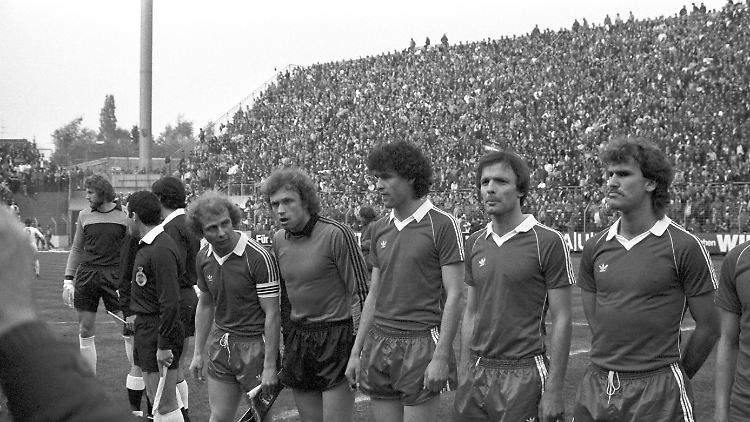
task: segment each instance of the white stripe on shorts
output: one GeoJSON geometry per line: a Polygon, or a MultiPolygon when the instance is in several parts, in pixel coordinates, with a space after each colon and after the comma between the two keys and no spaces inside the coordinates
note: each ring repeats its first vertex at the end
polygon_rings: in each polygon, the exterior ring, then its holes
{"type": "Polygon", "coordinates": [[[684,416],[684,422],[695,422],[693,415],[693,407],[688,396],[686,387],[682,372],[678,364],[677,363],[673,363],[669,366],[678,384],[680,396],[680,401],[684,416]]]}
{"type": "Polygon", "coordinates": [[[541,391],[543,395],[547,379],[548,375],[548,372],[542,355],[538,355],[534,357],[535,362],[541,381],[541,391]]]}

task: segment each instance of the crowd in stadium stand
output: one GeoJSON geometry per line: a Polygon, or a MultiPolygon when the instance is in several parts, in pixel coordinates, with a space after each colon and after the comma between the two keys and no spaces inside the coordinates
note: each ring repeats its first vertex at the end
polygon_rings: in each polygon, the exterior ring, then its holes
{"type": "MultiPolygon", "coordinates": [[[[486,147],[512,148],[530,160],[533,186],[525,207],[544,223],[562,230],[599,230],[615,218],[602,204],[604,175],[597,159],[598,147],[612,136],[623,134],[641,136],[659,142],[676,164],[674,202],[670,216],[693,231],[746,228],[750,173],[747,138],[750,134],[748,99],[750,44],[750,14],[746,4],[729,2],[720,10],[682,9],[673,16],[650,19],[607,17],[603,24],[576,21],[570,29],[555,31],[534,29],[530,34],[476,42],[415,47],[373,57],[309,66],[285,74],[250,107],[241,107],[216,136],[202,134],[198,147],[180,162],[181,175],[194,193],[212,187],[231,191],[238,184],[253,184],[279,165],[297,165],[309,171],[323,191],[324,214],[351,221],[359,205],[379,206],[380,202],[365,167],[366,154],[376,143],[402,138],[420,145],[434,161],[433,202],[463,218],[467,226],[480,224],[481,212],[475,197],[473,168],[486,147]]],[[[251,195],[247,209],[256,217],[266,215],[261,198],[251,195]]]]}
{"type": "Polygon", "coordinates": [[[10,142],[8,143],[0,143],[0,198],[5,203],[10,204],[14,196],[19,194],[28,196],[42,190],[46,191],[67,190],[68,174],[66,170],[42,158],[35,144],[28,142],[10,142]]]}

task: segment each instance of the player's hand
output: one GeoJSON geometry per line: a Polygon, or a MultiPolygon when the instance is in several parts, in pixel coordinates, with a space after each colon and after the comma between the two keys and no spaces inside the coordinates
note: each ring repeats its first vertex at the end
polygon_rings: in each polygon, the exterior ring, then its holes
{"type": "Polygon", "coordinates": [[[539,406],[539,418],[540,422],[564,422],[564,404],[561,391],[545,390],[542,396],[539,406]]]}
{"type": "Polygon", "coordinates": [[[159,365],[167,367],[171,366],[174,359],[173,352],[169,349],[158,349],[156,353],[156,359],[159,365]]]}
{"type": "Polygon", "coordinates": [[[130,330],[134,332],[134,326],[136,318],[136,315],[134,314],[125,318],[126,322],[126,327],[130,330]]]}
{"type": "Polygon", "coordinates": [[[203,357],[200,355],[194,355],[192,360],[190,364],[189,370],[193,378],[201,381],[205,381],[203,374],[203,365],[204,367],[203,357]]]}
{"type": "Polygon", "coordinates": [[[357,354],[357,356],[350,356],[345,372],[346,377],[348,381],[349,385],[352,390],[356,390],[358,386],[358,382],[360,377],[360,358],[357,354]]]}
{"type": "Polygon", "coordinates": [[[62,295],[63,301],[68,307],[73,308],[74,298],[74,287],[73,280],[64,280],[63,289],[62,295]]]}
{"type": "Polygon", "coordinates": [[[274,364],[274,367],[264,367],[261,377],[261,389],[262,393],[270,397],[279,383],[278,374],[274,364]]]}
{"type": "Polygon", "coordinates": [[[446,387],[449,371],[448,358],[434,356],[428,365],[424,375],[423,388],[426,390],[434,392],[439,392],[446,387]]]}

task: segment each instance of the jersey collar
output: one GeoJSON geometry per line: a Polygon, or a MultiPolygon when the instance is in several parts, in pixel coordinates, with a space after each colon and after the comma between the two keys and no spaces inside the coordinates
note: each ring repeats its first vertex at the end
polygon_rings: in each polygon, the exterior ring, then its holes
{"type": "Polygon", "coordinates": [[[527,232],[533,228],[537,223],[537,221],[534,216],[529,214],[524,219],[521,223],[512,230],[502,236],[501,236],[494,232],[491,221],[487,224],[486,229],[485,240],[491,237],[498,247],[502,245],[516,234],[523,232],[527,232]]]}
{"type": "Polygon", "coordinates": [[[229,257],[233,253],[238,256],[242,256],[245,251],[246,246],[249,240],[245,233],[235,230],[235,232],[239,233],[240,237],[234,249],[228,254],[222,257],[217,254],[213,249],[211,244],[209,243],[207,252],[207,256],[213,255],[217,261],[220,265],[224,263],[229,257]]]}
{"type": "Polygon", "coordinates": [[[396,218],[394,210],[392,209],[389,215],[389,224],[393,221],[396,227],[399,231],[405,227],[412,221],[420,222],[428,213],[433,207],[433,205],[429,199],[426,199],[414,212],[414,213],[402,221],[401,221],[396,218]]]}
{"type": "MultiPolygon", "coordinates": [[[[657,236],[662,236],[672,221],[669,217],[665,216],[661,219],[656,221],[652,227],[646,233],[651,233],[657,236]]],[[[609,229],[606,239],[608,241],[616,237],[618,233],[619,227],[621,222],[621,218],[618,219],[609,229]]]]}
{"type": "Polygon", "coordinates": [[[183,208],[178,208],[173,211],[163,220],[161,224],[165,225],[178,216],[183,215],[185,215],[185,209],[183,208]]]}
{"type": "Polygon", "coordinates": [[[145,243],[150,245],[159,234],[163,232],[163,227],[160,225],[158,225],[154,227],[147,233],[142,237],[139,243],[145,243]]]}

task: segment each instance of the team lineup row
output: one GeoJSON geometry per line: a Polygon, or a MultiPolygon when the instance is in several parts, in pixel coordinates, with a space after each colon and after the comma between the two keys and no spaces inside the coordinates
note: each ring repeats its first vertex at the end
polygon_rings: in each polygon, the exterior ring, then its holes
{"type": "MultiPolygon", "coordinates": [[[[600,158],[607,171],[607,204],[621,214],[613,226],[586,242],[577,278],[561,234],[520,211],[530,185],[530,169],[523,158],[510,151],[492,151],[478,161],[475,186],[490,222],[463,242],[455,218],[428,201],[431,164],[416,146],[405,142],[386,143],[370,152],[367,163],[385,206],[393,211],[363,231],[362,249],[349,228],[321,215],[314,182],[296,167],[276,170],[265,180],[261,190],[283,229],[275,233],[272,253],[234,229],[242,213],[222,194],[207,192],[185,210],[184,188],[178,179],[165,178],[155,183],[151,192],[137,192],[128,199],[127,215],[118,209],[111,186],[101,177],[86,181],[91,210],[82,211],[67,268],[63,296],[80,313],[81,356],[96,369],[93,320],[100,296],[109,310],[126,319],[133,363],[128,388],[158,399],[154,420],[175,421],[188,419],[187,389],[180,389],[180,359],[194,330],[195,344],[189,370],[201,380],[206,372],[211,421],[232,420],[242,395],[259,386],[268,402],[282,385],[291,389],[302,421],[352,421],[355,389],[370,397],[375,421],[428,421],[436,418],[441,391],[457,388],[452,417],[458,421],[564,421],[563,383],[570,349],[572,285],[578,284],[592,336],[590,365],[579,385],[572,417],[576,421],[694,421],[690,379],[699,370],[717,342],[716,421],[741,420],[750,416],[750,362],[740,337],[743,306],[750,301],[743,285],[746,245],[740,245],[727,255],[719,284],[707,252],[698,239],[665,216],[673,170],[663,151],[641,138],[615,138],[603,147],[600,158]],[[688,307],[697,325],[691,336],[681,344],[680,323],[688,307]],[[454,355],[453,339],[461,329],[459,358],[454,355]],[[157,394],[161,369],[167,367],[162,394],[157,394]],[[551,317],[551,334],[544,332],[547,311],[551,317]],[[196,246],[200,236],[208,242],[202,250],[196,246]],[[278,368],[281,333],[284,353],[278,368]],[[122,229],[132,229],[130,241],[122,229]],[[195,304],[194,284],[200,292],[195,304]]],[[[140,395],[129,393],[133,412],[140,411],[140,395]]],[[[16,412],[31,411],[30,404],[16,404],[16,412]]]]}

